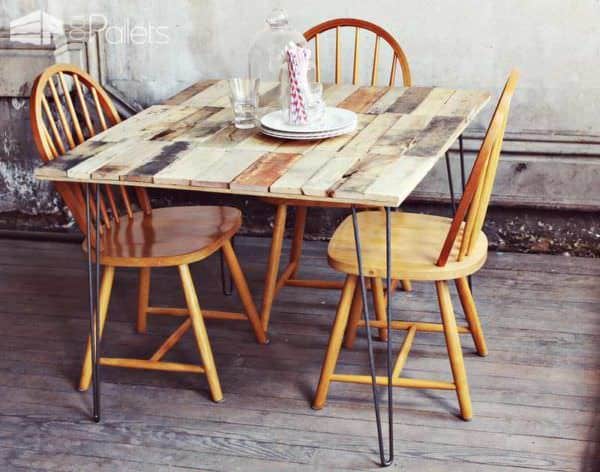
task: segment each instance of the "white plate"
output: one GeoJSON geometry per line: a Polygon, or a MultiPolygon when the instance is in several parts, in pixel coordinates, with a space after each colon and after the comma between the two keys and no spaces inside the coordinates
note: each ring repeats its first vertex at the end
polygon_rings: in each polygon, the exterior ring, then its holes
{"type": "Polygon", "coordinates": [[[281,110],[274,111],[262,117],[261,124],[262,128],[277,132],[305,134],[310,133],[315,133],[330,132],[350,127],[356,124],[357,118],[354,112],[340,108],[326,107],[324,113],[324,118],[316,123],[311,123],[304,125],[293,125],[287,124],[281,110]]]}
{"type": "Polygon", "coordinates": [[[282,139],[301,140],[312,140],[328,138],[338,136],[345,134],[350,133],[356,130],[356,124],[351,125],[351,126],[332,131],[316,133],[291,133],[279,132],[268,129],[261,127],[261,132],[266,135],[282,139]]]}

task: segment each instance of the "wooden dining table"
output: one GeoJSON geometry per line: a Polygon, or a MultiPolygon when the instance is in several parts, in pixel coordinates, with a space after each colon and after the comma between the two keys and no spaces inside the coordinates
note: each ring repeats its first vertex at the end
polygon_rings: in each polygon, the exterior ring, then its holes
{"type": "MultiPolygon", "coordinates": [[[[53,181],[137,186],[251,196],[350,204],[353,208],[367,206],[384,207],[388,216],[391,209],[400,206],[469,125],[490,99],[488,92],[437,87],[382,87],[341,84],[324,86],[325,104],[354,111],[358,118],[357,129],[351,133],[328,139],[306,141],[277,139],[261,134],[259,128],[236,129],[232,123],[233,115],[228,96],[227,80],[204,80],[193,85],[162,104],[153,106],[95,136],[58,158],[37,169],[35,175],[38,179],[53,181]]],[[[263,111],[275,107],[279,97],[277,83],[262,83],[260,89],[263,111]]],[[[376,378],[369,326],[369,309],[364,305],[371,374],[376,378]]],[[[373,392],[380,450],[383,446],[377,390],[374,385],[373,392]]],[[[360,276],[364,286],[364,276],[360,262],[360,235],[356,234],[360,276]]],[[[97,287],[90,276],[90,298],[97,300],[97,287]]],[[[94,310],[90,309],[91,324],[97,323],[94,310]]],[[[392,408],[388,408],[390,429],[392,433],[392,408]]],[[[91,328],[92,343],[97,346],[98,340],[91,328]]],[[[388,397],[391,406],[392,390],[389,382],[388,397]]],[[[88,251],[90,273],[93,253],[88,251]]],[[[391,306],[388,302],[387,315],[391,321],[391,306]]],[[[388,338],[387,349],[391,353],[391,342],[388,338]]],[[[388,251],[391,241],[387,238],[388,251]]]]}

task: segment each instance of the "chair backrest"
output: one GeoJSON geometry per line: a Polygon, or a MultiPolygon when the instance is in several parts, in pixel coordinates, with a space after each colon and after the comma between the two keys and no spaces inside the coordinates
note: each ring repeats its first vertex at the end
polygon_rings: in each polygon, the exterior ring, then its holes
{"type": "MultiPolygon", "coordinates": [[[[110,98],[98,83],[85,72],[70,64],[57,64],[50,67],[37,77],[33,87],[30,102],[30,119],[35,143],[42,160],[48,162],[62,155],[101,131],[105,130],[122,121],[110,98]]],[[[132,204],[125,186],[119,186],[123,210],[119,210],[111,185],[102,185],[100,192],[100,213],[104,227],[109,228],[113,222],[118,224],[122,211],[129,218],[133,217],[132,204]],[[108,198],[108,206],[104,198],[108,198]]],[[[82,184],[56,182],[55,187],[69,208],[82,232],[87,235],[84,193],[82,184]]],[[[151,210],[149,199],[145,189],[136,187],[135,192],[139,206],[148,214],[151,210]]],[[[91,215],[94,222],[99,212],[94,202],[91,198],[91,215]]]]}
{"type": "Polygon", "coordinates": [[[396,81],[397,64],[400,63],[403,86],[411,86],[411,77],[408,62],[404,53],[399,44],[390,33],[377,25],[367,21],[351,18],[338,18],[326,21],[307,30],[304,34],[305,39],[309,42],[314,39],[315,73],[317,82],[321,80],[320,34],[335,29],[335,83],[339,84],[342,80],[341,37],[341,29],[345,27],[354,28],[354,46],[352,83],[356,85],[359,80],[359,66],[360,60],[359,55],[360,31],[365,30],[374,33],[375,37],[371,75],[371,85],[376,85],[378,72],[380,43],[382,38],[389,45],[393,52],[388,83],[392,87],[396,81]]]}
{"type": "Polygon", "coordinates": [[[494,183],[507,122],[512,97],[519,79],[519,74],[518,70],[513,70],[510,74],[499,100],[477,157],[474,163],[459,205],[437,262],[437,266],[444,266],[448,261],[460,234],[461,236],[458,248],[457,261],[462,260],[471,253],[476,244],[484,223],[487,212],[494,183]]]}

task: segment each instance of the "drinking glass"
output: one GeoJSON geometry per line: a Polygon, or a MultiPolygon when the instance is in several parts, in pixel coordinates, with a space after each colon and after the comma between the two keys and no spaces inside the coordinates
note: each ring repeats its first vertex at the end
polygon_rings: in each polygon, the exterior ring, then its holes
{"type": "Polygon", "coordinates": [[[259,78],[234,78],[229,80],[230,100],[234,115],[234,124],[236,128],[243,129],[253,128],[256,124],[258,101],[259,78]]]}
{"type": "Polygon", "coordinates": [[[323,98],[323,87],[322,83],[318,82],[309,82],[308,88],[307,113],[309,122],[313,123],[320,122],[324,118],[325,104],[323,98]]]}

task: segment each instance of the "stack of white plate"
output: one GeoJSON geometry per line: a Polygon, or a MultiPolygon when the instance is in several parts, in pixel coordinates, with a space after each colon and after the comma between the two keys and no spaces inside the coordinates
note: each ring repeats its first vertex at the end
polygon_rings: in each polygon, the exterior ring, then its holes
{"type": "Polygon", "coordinates": [[[262,117],[260,124],[261,132],[269,136],[285,139],[302,140],[312,140],[333,137],[349,133],[355,130],[357,125],[357,117],[355,113],[345,109],[330,107],[325,107],[323,118],[317,122],[304,125],[293,125],[287,124],[282,111],[280,110],[272,112],[262,117]]]}

